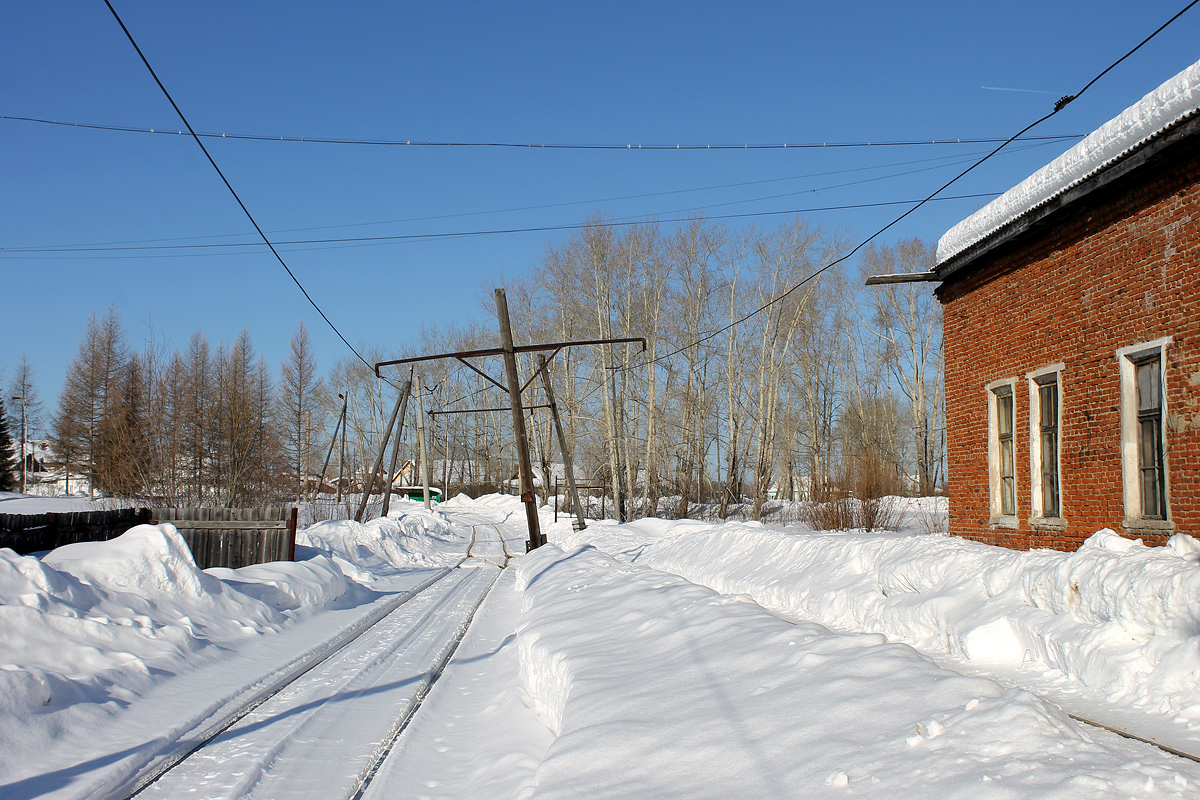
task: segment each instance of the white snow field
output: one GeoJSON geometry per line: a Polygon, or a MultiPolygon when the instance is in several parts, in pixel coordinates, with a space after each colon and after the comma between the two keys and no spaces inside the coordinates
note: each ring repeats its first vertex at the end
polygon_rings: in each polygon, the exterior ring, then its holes
{"type": "Polygon", "coordinates": [[[200,572],[172,526],[140,526],[112,542],[65,546],[38,559],[0,550],[0,797],[126,797],[139,778],[270,687],[280,690],[143,792],[145,797],[590,798],[964,797],[1001,798],[1193,797],[1200,786],[1200,764],[1072,720],[1067,712],[1094,717],[1194,753],[1200,752],[1200,546],[1186,535],[1153,549],[1101,532],[1077,553],[1019,553],[938,535],[843,533],[689,521],[594,522],[582,533],[543,517],[552,545],[524,556],[524,513],[512,496],[443,502],[434,512],[402,500],[383,521],[319,523],[302,533],[297,562],[200,572]],[[460,646],[453,642],[482,599],[460,646]],[[506,570],[504,548],[520,554],[506,570]]]}

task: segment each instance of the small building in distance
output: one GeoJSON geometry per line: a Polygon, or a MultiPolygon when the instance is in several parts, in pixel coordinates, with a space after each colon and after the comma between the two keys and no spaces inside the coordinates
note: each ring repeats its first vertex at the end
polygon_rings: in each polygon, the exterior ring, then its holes
{"type": "Polygon", "coordinates": [[[1200,61],[1181,72],[1042,169],[946,233],[939,242],[933,276],[944,312],[945,392],[951,532],[1005,547],[1074,549],[1097,530],[1105,527],[1161,545],[1175,532],[1200,534],[1200,61]]]}

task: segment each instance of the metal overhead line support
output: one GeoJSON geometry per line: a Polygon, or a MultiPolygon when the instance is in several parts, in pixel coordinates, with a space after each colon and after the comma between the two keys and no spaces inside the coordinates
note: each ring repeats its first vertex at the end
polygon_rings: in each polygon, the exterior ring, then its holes
{"type": "MultiPolygon", "coordinates": [[[[506,408],[476,409],[471,411],[494,411],[511,410],[520,471],[520,497],[525,505],[529,535],[527,546],[531,550],[546,543],[541,533],[533,491],[532,472],[521,395],[528,386],[548,369],[549,362],[560,351],[569,347],[639,342],[645,352],[646,340],[642,337],[631,337],[559,342],[516,346],[513,342],[508,306],[504,289],[497,288],[495,294],[502,347],[414,357],[379,362],[374,365],[375,373],[380,378],[380,367],[454,358],[480,375],[494,386],[509,393],[510,406],[506,408]],[[522,385],[517,371],[516,354],[552,351],[548,359],[540,360],[540,367],[522,385]],[[503,356],[507,380],[502,383],[465,359],[503,356]]],[[[560,442],[566,442],[560,426],[558,427],[560,442]]]]}

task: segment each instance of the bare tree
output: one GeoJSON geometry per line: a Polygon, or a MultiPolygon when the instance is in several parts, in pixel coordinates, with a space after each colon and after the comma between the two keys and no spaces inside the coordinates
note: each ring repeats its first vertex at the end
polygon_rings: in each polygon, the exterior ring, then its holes
{"type": "MultiPolygon", "coordinates": [[[[917,492],[931,494],[940,481],[944,450],[944,437],[942,421],[942,388],[941,307],[926,285],[917,283],[879,286],[869,295],[870,319],[867,324],[882,346],[885,359],[900,390],[908,400],[917,492]]],[[[917,238],[893,245],[871,246],[863,252],[863,274],[929,271],[934,263],[934,247],[917,238]]]]}

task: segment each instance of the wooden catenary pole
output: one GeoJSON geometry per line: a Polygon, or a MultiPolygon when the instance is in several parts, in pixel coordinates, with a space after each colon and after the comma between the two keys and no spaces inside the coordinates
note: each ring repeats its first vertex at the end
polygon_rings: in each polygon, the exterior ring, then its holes
{"type": "MultiPolygon", "coordinates": [[[[358,509],[355,515],[355,521],[362,522],[370,496],[378,477],[386,451],[387,444],[401,409],[406,403],[411,387],[411,380],[405,382],[400,391],[380,447],[378,456],[368,482],[363,488],[362,498],[358,509]]],[[[386,489],[390,493],[390,484],[386,489]]]]}
{"type": "Polygon", "coordinates": [[[539,353],[537,357],[539,370],[554,426],[556,431],[564,466],[567,484],[576,518],[574,526],[578,531],[586,528],[586,523],[577,490],[573,472],[572,457],[559,416],[550,380],[548,367],[545,357],[539,353]]]}
{"type": "Polygon", "coordinates": [[[424,506],[427,510],[431,509],[429,466],[427,458],[427,445],[422,393],[420,376],[415,376],[415,390],[417,398],[417,419],[419,446],[419,468],[421,475],[423,490],[424,506]]]}
{"type": "Polygon", "coordinates": [[[384,499],[382,509],[382,516],[386,517],[390,509],[391,485],[396,475],[403,423],[406,413],[407,397],[402,406],[393,443],[392,455],[388,474],[389,476],[385,486],[384,499]]]}
{"type": "Polygon", "coordinates": [[[520,471],[520,498],[525,505],[529,535],[528,550],[539,547],[545,542],[541,534],[536,502],[533,494],[531,462],[521,400],[521,386],[518,374],[508,306],[504,289],[496,288],[495,295],[500,329],[502,353],[507,375],[507,381],[513,418],[514,435],[520,471]]]}

